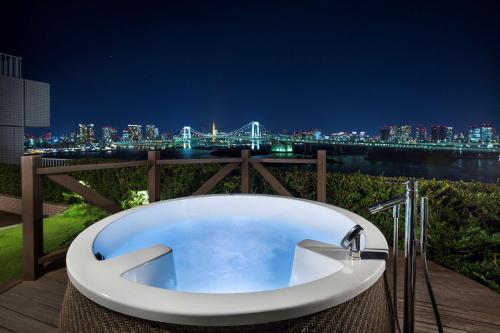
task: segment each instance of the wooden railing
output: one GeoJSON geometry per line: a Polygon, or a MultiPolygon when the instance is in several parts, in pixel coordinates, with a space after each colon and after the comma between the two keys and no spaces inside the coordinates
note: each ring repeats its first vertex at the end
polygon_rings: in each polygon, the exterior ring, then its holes
{"type": "Polygon", "coordinates": [[[317,159],[251,158],[249,150],[241,150],[241,157],[233,158],[180,159],[160,159],[160,151],[149,151],[147,160],[111,163],[89,164],[65,166],[42,167],[42,159],[38,156],[22,156],[21,161],[22,174],[23,232],[23,275],[25,280],[34,280],[43,274],[44,265],[65,256],[67,248],[43,255],[43,215],[42,206],[43,202],[42,185],[42,178],[45,177],[67,189],[80,195],[89,202],[114,214],[122,210],[120,205],[79,182],[68,174],[74,172],[145,166],[149,166],[147,181],[147,188],[150,202],[160,201],[160,165],[216,164],[223,164],[225,165],[192,194],[201,195],[209,193],[223,178],[239,167],[241,175],[241,182],[240,189],[241,193],[250,193],[250,168],[254,168],[271,186],[279,195],[288,196],[293,196],[266,168],[264,164],[317,164],[317,201],[326,202],[326,152],[323,150],[317,151],[317,159]]]}

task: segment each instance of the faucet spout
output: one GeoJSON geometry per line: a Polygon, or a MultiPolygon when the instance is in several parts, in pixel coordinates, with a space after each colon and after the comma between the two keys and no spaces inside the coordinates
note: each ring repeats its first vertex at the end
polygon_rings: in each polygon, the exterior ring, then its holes
{"type": "Polygon", "coordinates": [[[379,212],[393,207],[394,206],[405,203],[406,199],[406,194],[402,194],[383,201],[381,201],[368,208],[371,214],[375,214],[379,212]]]}
{"type": "Polygon", "coordinates": [[[350,250],[350,254],[353,258],[357,259],[361,259],[361,234],[365,231],[360,225],[356,225],[346,234],[341,242],[341,246],[345,249],[350,250]]]}

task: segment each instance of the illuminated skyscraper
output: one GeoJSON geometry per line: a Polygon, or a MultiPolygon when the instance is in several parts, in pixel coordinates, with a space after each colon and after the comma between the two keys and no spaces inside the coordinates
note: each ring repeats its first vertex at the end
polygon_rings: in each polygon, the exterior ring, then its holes
{"type": "Polygon", "coordinates": [[[469,133],[468,138],[469,136],[469,142],[476,143],[482,142],[481,141],[481,127],[477,126],[470,126],[469,129],[469,133]]]}
{"type": "Polygon", "coordinates": [[[448,142],[453,142],[453,127],[446,127],[445,132],[445,141],[448,142]]]}
{"type": "Polygon", "coordinates": [[[408,125],[396,125],[394,126],[390,126],[389,131],[389,137],[387,141],[396,142],[407,142],[411,140],[411,135],[412,127],[408,125]]]}
{"type": "Polygon", "coordinates": [[[125,128],[122,132],[122,141],[126,142],[130,141],[129,140],[128,130],[126,129],[125,128]]]}
{"type": "Polygon", "coordinates": [[[113,143],[117,140],[117,131],[115,128],[108,126],[104,126],[106,127],[102,127],[102,140],[104,144],[109,145],[113,143]]]}
{"type": "Polygon", "coordinates": [[[142,126],[140,125],[129,124],[127,129],[128,133],[128,140],[131,142],[138,142],[142,140],[142,126]]]}
{"type": "Polygon", "coordinates": [[[483,125],[481,128],[481,142],[486,143],[490,143],[494,141],[495,131],[495,129],[489,124],[483,124],[483,125]]]}
{"type": "Polygon", "coordinates": [[[423,126],[418,126],[416,129],[416,140],[422,142],[426,141],[427,139],[427,128],[423,126]]]}
{"type": "Polygon", "coordinates": [[[400,125],[402,126],[398,126],[397,137],[397,141],[400,142],[407,142],[411,141],[412,137],[411,138],[412,131],[412,127],[408,125],[400,125]]]}
{"type": "Polygon", "coordinates": [[[146,140],[150,141],[154,141],[159,139],[159,129],[154,125],[146,125],[146,140]]]}
{"type": "Polygon", "coordinates": [[[83,144],[89,144],[94,142],[95,140],[94,124],[79,124],[79,129],[80,143],[83,144]]]}

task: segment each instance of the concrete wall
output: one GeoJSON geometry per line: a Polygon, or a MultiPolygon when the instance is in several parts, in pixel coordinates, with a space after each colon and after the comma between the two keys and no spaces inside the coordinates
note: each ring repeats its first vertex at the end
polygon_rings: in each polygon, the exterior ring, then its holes
{"type": "MultiPolygon", "coordinates": [[[[20,198],[4,194],[0,194],[0,210],[7,212],[22,215],[22,202],[20,198]]],[[[56,215],[63,212],[69,206],[62,204],[44,202],[43,207],[43,212],[45,216],[49,216],[56,215]]]]}

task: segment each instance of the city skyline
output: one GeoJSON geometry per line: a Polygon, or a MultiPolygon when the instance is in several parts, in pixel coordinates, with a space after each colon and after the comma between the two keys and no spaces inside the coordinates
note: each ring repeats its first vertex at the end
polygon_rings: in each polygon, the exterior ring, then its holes
{"type": "Polygon", "coordinates": [[[41,4],[7,3],[2,20],[14,32],[2,41],[2,51],[23,57],[23,70],[29,77],[51,83],[51,131],[56,133],[69,132],[77,122],[124,127],[129,123],[157,123],[173,129],[189,124],[195,128],[208,127],[213,120],[222,128],[233,128],[252,119],[258,119],[270,129],[321,127],[326,132],[352,128],[371,130],[392,123],[417,125],[421,123],[450,125],[463,131],[470,125],[485,122],[499,124],[500,102],[496,93],[500,90],[500,45],[496,31],[500,31],[500,3],[484,2],[482,6],[446,1],[430,5],[393,3],[385,6],[379,3],[352,5],[316,2],[298,3],[266,2],[249,5],[235,2],[193,2],[167,3],[141,8],[124,1],[120,7],[108,3],[85,6],[77,2],[41,4]],[[26,20],[14,20],[15,13],[22,13],[26,20]]]}
{"type": "MultiPolygon", "coordinates": [[[[416,125],[406,123],[400,124],[387,124],[374,129],[362,129],[358,128],[338,129],[326,132],[319,126],[310,128],[284,128],[273,130],[271,132],[282,133],[285,131],[289,133],[304,131],[319,130],[325,135],[334,134],[342,132],[363,132],[371,136],[379,136],[380,132],[385,129],[396,126],[409,126],[411,131],[410,136],[418,137],[420,130],[424,129],[429,137],[433,127],[449,128],[455,133],[467,134],[473,128],[479,128],[485,126],[489,126],[496,130],[496,125],[491,123],[478,121],[464,129],[460,129],[450,124],[424,124],[421,122],[416,125]]],[[[80,122],[68,131],[58,133],[46,129],[48,128],[39,129],[37,133],[33,131],[27,131],[27,136],[41,136],[50,133],[56,136],[69,135],[69,134],[79,132],[79,126],[84,125],[92,125],[96,129],[101,129],[110,128],[117,131],[118,136],[121,131],[125,131],[130,126],[142,126],[142,132],[147,131],[147,126],[154,126],[160,135],[165,133],[175,134],[181,132],[184,126],[195,128],[187,124],[178,129],[167,128],[154,122],[150,123],[138,122],[140,123],[129,123],[122,128],[109,123],[101,125],[92,122],[86,123],[80,122]]],[[[211,121],[210,126],[205,126],[197,129],[208,132],[217,124],[211,121]]],[[[217,130],[228,132],[235,129],[228,128],[224,129],[217,126],[217,130]]],[[[101,131],[98,131],[96,137],[101,137],[101,131]]]]}

